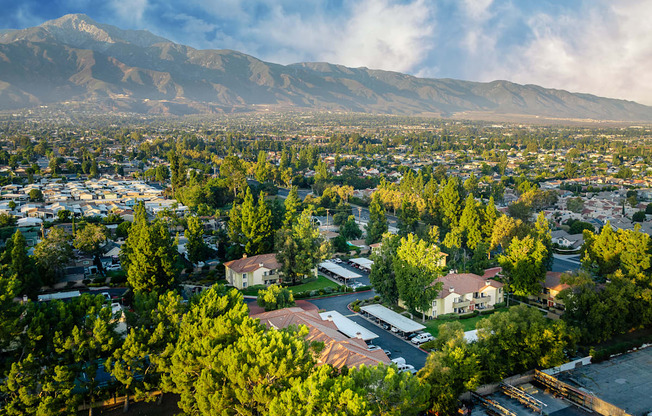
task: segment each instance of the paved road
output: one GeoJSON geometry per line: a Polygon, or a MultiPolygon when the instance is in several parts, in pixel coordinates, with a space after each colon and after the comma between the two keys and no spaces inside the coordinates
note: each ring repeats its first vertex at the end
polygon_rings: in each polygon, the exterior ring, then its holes
{"type": "Polygon", "coordinates": [[[352,312],[346,306],[357,299],[366,299],[374,296],[375,292],[372,291],[321,299],[313,300],[309,301],[321,309],[328,310],[335,310],[348,317],[357,323],[377,334],[380,337],[372,341],[373,344],[378,345],[382,348],[390,350],[392,354],[391,358],[403,357],[408,364],[412,364],[417,370],[422,368],[425,364],[427,354],[409,343],[376,325],[368,321],[359,315],[352,312]]]}
{"type": "Polygon", "coordinates": [[[553,262],[552,271],[555,272],[562,272],[579,270],[580,267],[579,256],[567,257],[563,257],[555,255],[553,262]]]}

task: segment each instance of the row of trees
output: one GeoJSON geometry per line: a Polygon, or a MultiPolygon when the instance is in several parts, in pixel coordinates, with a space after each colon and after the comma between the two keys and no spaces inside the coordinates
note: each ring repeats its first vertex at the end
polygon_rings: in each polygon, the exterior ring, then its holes
{"type": "Polygon", "coordinates": [[[542,369],[559,365],[567,361],[568,355],[573,353],[578,338],[577,330],[568,326],[564,321],[551,321],[544,317],[537,309],[520,305],[510,308],[507,312],[496,313],[477,322],[478,341],[471,343],[465,340],[463,326],[458,322],[448,323],[440,326],[438,336],[434,343],[435,351],[429,355],[425,366],[418,375],[422,382],[430,387],[430,408],[435,414],[455,414],[458,406],[458,398],[464,391],[473,390],[484,383],[495,382],[509,376],[535,368],[542,369]]]}
{"type": "Polygon", "coordinates": [[[583,342],[588,344],[605,341],[616,335],[647,326],[652,325],[652,238],[638,229],[614,231],[608,222],[599,233],[584,231],[582,270],[576,273],[564,275],[563,281],[572,287],[561,292],[559,297],[565,304],[564,320],[580,329],[583,342]]]}
{"type": "Polygon", "coordinates": [[[315,357],[324,344],[306,342],[307,328],[270,329],[248,316],[248,310],[239,291],[216,286],[186,302],[175,292],[139,292],[133,299],[132,312],[127,314],[128,332],[124,341],[116,332],[117,318],[101,296],[84,295],[66,303],[58,301],[21,305],[2,299],[3,329],[0,333],[3,349],[1,393],[3,412],[9,415],[38,415],[76,414],[77,406],[83,402],[90,403],[113,394],[135,395],[138,400],[152,400],[154,391],[179,395],[178,407],[187,414],[202,415],[303,415],[416,415],[426,409],[429,388],[409,373],[398,373],[395,367],[379,366],[339,371],[329,366],[316,367],[315,357]],[[111,377],[108,382],[101,369],[102,364],[111,377]]]}

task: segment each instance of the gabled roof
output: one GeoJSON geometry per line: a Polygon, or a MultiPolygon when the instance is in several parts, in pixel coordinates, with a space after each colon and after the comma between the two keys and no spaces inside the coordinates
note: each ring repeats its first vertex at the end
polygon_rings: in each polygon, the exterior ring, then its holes
{"type": "Polygon", "coordinates": [[[550,290],[560,291],[567,288],[571,287],[567,284],[561,283],[561,279],[562,272],[555,272],[547,271],[546,276],[543,286],[550,290]]]}
{"type": "Polygon", "coordinates": [[[223,264],[230,269],[237,273],[247,273],[255,271],[262,267],[272,270],[276,269],[280,269],[282,265],[276,260],[276,254],[270,253],[271,254],[266,254],[249,257],[245,257],[241,259],[229,261],[223,264]]]}
{"type": "Polygon", "coordinates": [[[361,365],[373,366],[379,363],[390,363],[389,359],[382,350],[369,351],[365,342],[358,338],[349,338],[337,330],[334,322],[322,320],[317,311],[308,311],[297,307],[293,307],[252,315],[252,318],[256,318],[269,327],[278,329],[285,328],[291,325],[305,325],[309,330],[306,340],[324,343],[324,348],[320,353],[318,359],[318,365],[329,364],[336,368],[349,367],[357,367],[361,365]]]}
{"type": "Polygon", "coordinates": [[[488,287],[499,288],[503,287],[503,284],[492,279],[488,279],[471,273],[462,273],[458,274],[450,274],[440,277],[433,284],[442,281],[443,285],[438,295],[438,298],[442,299],[453,293],[460,295],[482,291],[484,289],[488,287]]]}

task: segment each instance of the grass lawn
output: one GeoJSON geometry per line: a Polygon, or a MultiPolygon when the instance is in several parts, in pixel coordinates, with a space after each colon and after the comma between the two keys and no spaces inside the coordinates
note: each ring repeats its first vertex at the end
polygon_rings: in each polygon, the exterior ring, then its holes
{"type": "MultiPolygon", "coordinates": [[[[489,316],[490,315],[478,315],[472,318],[462,319],[444,318],[440,318],[428,320],[423,324],[418,318],[414,320],[425,325],[426,327],[425,331],[430,333],[437,338],[439,330],[439,326],[445,323],[452,322],[457,322],[461,323],[463,327],[465,332],[476,329],[476,325],[478,321],[489,316]]],[[[496,309],[496,313],[508,309],[506,308],[496,309]]]]}
{"type": "MultiPolygon", "coordinates": [[[[323,276],[320,275],[316,278],[305,279],[301,284],[293,286],[287,286],[294,293],[316,290],[322,289],[328,287],[336,288],[339,286],[330,280],[323,276]]],[[[253,296],[257,296],[259,290],[266,288],[262,285],[256,285],[243,289],[242,292],[245,295],[253,296]]]]}
{"type": "Polygon", "coordinates": [[[320,275],[316,278],[305,279],[301,284],[294,286],[289,286],[289,288],[295,293],[321,289],[327,287],[337,288],[339,286],[327,278],[320,275]]]}

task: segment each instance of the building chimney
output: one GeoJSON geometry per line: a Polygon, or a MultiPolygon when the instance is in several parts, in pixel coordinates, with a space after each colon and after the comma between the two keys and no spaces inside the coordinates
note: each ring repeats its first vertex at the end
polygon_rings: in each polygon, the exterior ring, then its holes
{"type": "Polygon", "coordinates": [[[331,314],[330,314],[327,316],[327,320],[332,322],[333,320],[333,318],[331,314]]]}
{"type": "Polygon", "coordinates": [[[449,289],[450,294],[451,293],[454,292],[454,287],[451,286],[449,289]]]}
{"type": "Polygon", "coordinates": [[[490,280],[486,280],[486,282],[485,282],[487,286],[491,286],[491,281],[490,280]]]}
{"type": "Polygon", "coordinates": [[[362,339],[362,335],[361,332],[357,332],[356,334],[356,338],[361,339],[362,339]]]}
{"type": "Polygon", "coordinates": [[[245,252],[242,257],[243,259],[246,258],[247,258],[247,254],[245,252]]]}

